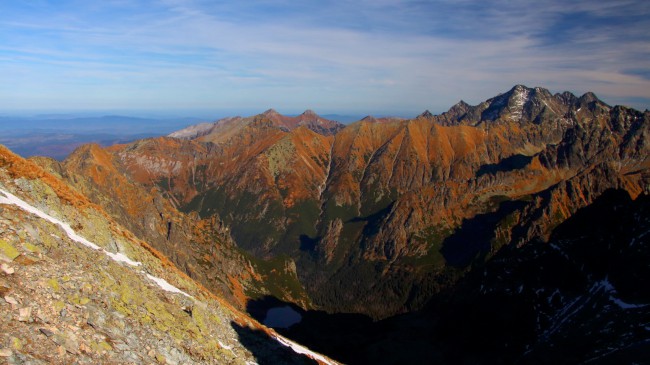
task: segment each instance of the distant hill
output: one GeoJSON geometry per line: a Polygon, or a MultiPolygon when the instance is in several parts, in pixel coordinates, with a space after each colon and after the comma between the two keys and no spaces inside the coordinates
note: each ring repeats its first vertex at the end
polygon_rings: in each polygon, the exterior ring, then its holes
{"type": "Polygon", "coordinates": [[[161,119],[120,116],[79,117],[72,115],[49,114],[32,117],[0,117],[0,143],[24,157],[37,156],[47,156],[61,161],[78,146],[88,143],[95,143],[105,146],[122,143],[126,143],[145,138],[163,135],[183,127],[201,121],[196,118],[183,118],[161,119]]]}

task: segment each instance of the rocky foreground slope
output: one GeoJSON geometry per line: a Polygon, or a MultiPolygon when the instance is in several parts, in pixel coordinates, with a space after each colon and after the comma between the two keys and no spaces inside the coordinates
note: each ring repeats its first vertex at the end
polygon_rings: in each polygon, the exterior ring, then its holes
{"type": "Polygon", "coordinates": [[[0,146],[0,362],[13,364],[126,363],[196,364],[311,363],[333,363],[328,359],[290,342],[262,326],[201,286],[181,271],[158,251],[116,222],[97,205],[30,161],[24,160],[0,146]],[[293,348],[310,356],[300,355],[293,348]]]}

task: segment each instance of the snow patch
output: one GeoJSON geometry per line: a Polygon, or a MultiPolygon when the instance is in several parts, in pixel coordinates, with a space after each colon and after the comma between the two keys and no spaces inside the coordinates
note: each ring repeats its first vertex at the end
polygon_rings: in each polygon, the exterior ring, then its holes
{"type": "Polygon", "coordinates": [[[218,340],[219,345],[223,348],[227,350],[232,350],[233,347],[231,346],[229,346],[225,344],[220,340],[218,340]]]}
{"type": "Polygon", "coordinates": [[[5,196],[0,196],[0,204],[11,205],[15,205],[26,211],[61,227],[72,240],[82,244],[83,245],[99,251],[101,248],[95,244],[76,234],[76,232],[71,228],[69,224],[63,222],[49,215],[34,207],[12,194],[4,190],[0,189],[0,193],[5,196]]]}
{"type": "Polygon", "coordinates": [[[634,309],[647,307],[649,304],[633,304],[625,302],[611,295],[610,294],[609,299],[622,309],[634,309]]]}
{"type": "Polygon", "coordinates": [[[206,123],[202,123],[190,126],[180,130],[171,133],[167,136],[170,137],[184,139],[192,139],[204,134],[209,131],[213,127],[217,124],[213,122],[208,122],[206,123]]]}
{"type": "MultiPolygon", "coordinates": [[[[101,247],[79,235],[71,228],[69,224],[64,222],[45,213],[41,210],[31,205],[14,195],[0,188],[0,204],[11,205],[15,205],[26,211],[61,227],[70,239],[85,246],[102,252],[114,261],[124,263],[133,266],[141,266],[142,262],[133,261],[125,255],[121,253],[112,253],[105,250],[101,247]]],[[[170,284],[166,280],[146,274],[148,278],[156,283],[159,287],[168,292],[179,293],[191,298],[191,296],[170,284]]],[[[51,234],[52,236],[56,237],[55,235],[51,234]]]]}
{"type": "Polygon", "coordinates": [[[511,117],[510,115],[511,120],[520,120],[523,115],[523,108],[525,104],[529,99],[529,93],[530,93],[529,89],[522,87],[517,87],[514,92],[513,99],[513,104],[514,104],[512,108],[508,107],[511,111],[511,117]]]}
{"type": "Polygon", "coordinates": [[[161,278],[156,277],[149,274],[145,275],[151,280],[155,282],[158,286],[164,290],[169,292],[181,294],[186,296],[190,298],[192,298],[190,295],[170,284],[165,280],[161,278]]]}
{"type": "Polygon", "coordinates": [[[605,289],[606,293],[609,293],[609,300],[615,304],[622,309],[632,309],[643,308],[649,306],[650,304],[636,304],[628,303],[616,297],[617,293],[616,289],[609,281],[607,277],[606,278],[596,283],[595,286],[605,289]]]}
{"type": "Polygon", "coordinates": [[[278,334],[275,334],[275,339],[283,345],[290,348],[295,352],[299,354],[306,355],[313,359],[325,364],[330,365],[338,365],[338,363],[325,357],[322,355],[314,352],[303,346],[291,341],[288,339],[278,334]]]}

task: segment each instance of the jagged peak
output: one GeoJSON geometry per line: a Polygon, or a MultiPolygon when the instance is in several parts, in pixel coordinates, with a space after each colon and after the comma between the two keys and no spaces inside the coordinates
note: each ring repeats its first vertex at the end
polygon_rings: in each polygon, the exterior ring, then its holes
{"type": "Polygon", "coordinates": [[[520,99],[528,99],[529,95],[536,90],[532,88],[528,88],[527,86],[521,84],[517,84],[507,93],[506,94],[510,97],[514,97],[520,99]]]}
{"type": "Polygon", "coordinates": [[[318,117],[318,116],[313,110],[309,109],[305,110],[301,115],[306,116],[314,116],[318,117]]]}
{"type": "Polygon", "coordinates": [[[461,111],[463,112],[467,110],[467,109],[471,107],[471,105],[470,105],[463,100],[460,100],[459,102],[455,104],[449,109],[448,113],[450,112],[461,111]]]}
{"type": "Polygon", "coordinates": [[[367,115],[367,116],[361,119],[360,122],[372,123],[381,124],[392,123],[397,122],[401,122],[408,119],[406,119],[401,117],[389,116],[376,117],[371,115],[367,115]]]}
{"type": "Polygon", "coordinates": [[[565,91],[560,94],[559,95],[566,98],[573,98],[577,97],[571,92],[569,91],[565,91]]]}
{"type": "Polygon", "coordinates": [[[110,160],[110,156],[98,143],[92,142],[77,147],[73,152],[72,151],[64,161],[66,162],[70,162],[75,160],[80,161],[92,161],[106,165],[109,163],[106,163],[110,160]]]}
{"type": "Polygon", "coordinates": [[[262,115],[267,116],[274,116],[281,115],[275,109],[271,108],[262,113],[262,115]]]}
{"type": "Polygon", "coordinates": [[[517,92],[523,92],[527,90],[532,90],[526,86],[522,84],[518,84],[514,86],[510,91],[517,92]]]}
{"type": "Polygon", "coordinates": [[[427,109],[428,110],[426,110],[417,117],[419,118],[424,118],[428,119],[433,118],[434,115],[427,109]]]}
{"type": "Polygon", "coordinates": [[[517,84],[511,88],[508,92],[501,94],[494,98],[495,99],[501,97],[505,98],[526,96],[525,97],[531,96],[535,96],[539,98],[540,96],[545,97],[552,97],[551,92],[547,89],[538,86],[534,87],[528,87],[522,84],[517,84]]]}
{"type": "Polygon", "coordinates": [[[579,98],[580,100],[580,101],[589,103],[590,102],[596,101],[600,101],[600,100],[594,93],[589,91],[584,94],[579,98]]]}
{"type": "Polygon", "coordinates": [[[573,104],[577,98],[574,94],[568,91],[563,91],[565,92],[555,94],[554,97],[562,102],[563,104],[568,105],[573,104]]]}
{"type": "Polygon", "coordinates": [[[101,149],[101,147],[98,143],[94,142],[90,142],[82,145],[76,148],[73,152],[74,153],[80,153],[91,152],[96,151],[101,149]]]}

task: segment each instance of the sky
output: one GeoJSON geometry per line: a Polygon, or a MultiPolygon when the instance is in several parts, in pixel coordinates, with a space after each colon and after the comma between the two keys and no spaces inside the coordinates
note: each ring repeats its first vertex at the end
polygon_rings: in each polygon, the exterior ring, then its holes
{"type": "Polygon", "coordinates": [[[227,1],[203,0],[28,0],[0,2],[0,115],[18,111],[108,110],[205,111],[261,112],[271,107],[286,115],[310,108],[321,114],[333,113],[414,116],[427,109],[440,114],[462,99],[473,106],[518,84],[548,88],[551,92],[570,91],[578,95],[591,91],[610,105],[620,104],[643,110],[650,108],[650,0],[555,1],[463,0],[404,1],[384,0],[227,1]]]}

